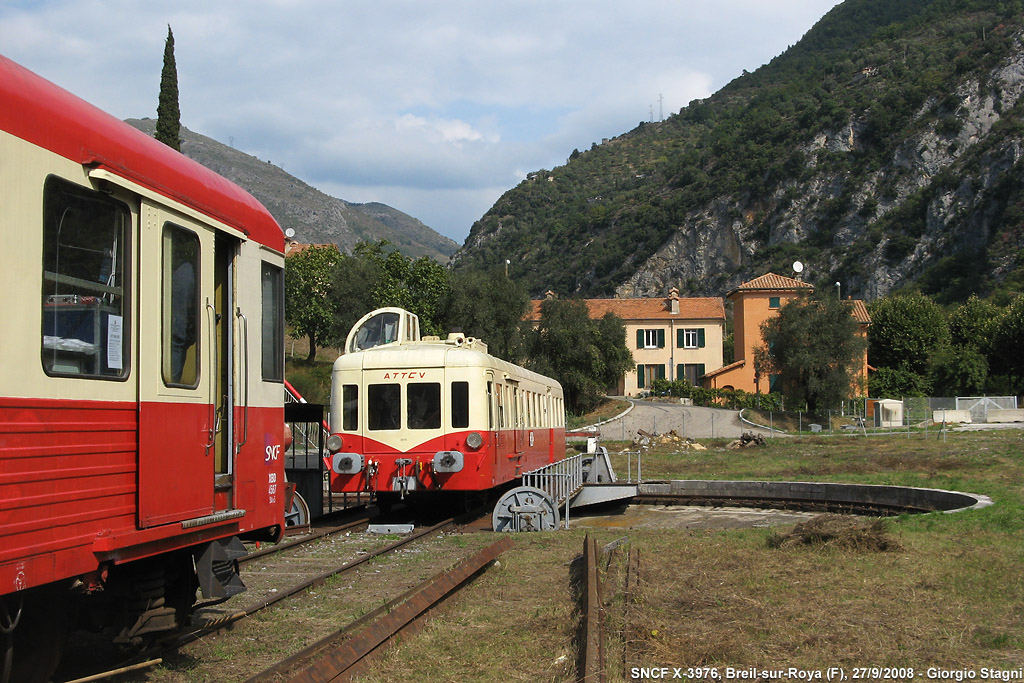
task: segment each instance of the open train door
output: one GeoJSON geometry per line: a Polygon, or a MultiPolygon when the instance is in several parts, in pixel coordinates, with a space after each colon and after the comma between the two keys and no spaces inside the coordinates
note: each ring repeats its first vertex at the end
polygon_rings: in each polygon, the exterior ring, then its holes
{"type": "Polygon", "coordinates": [[[161,311],[161,324],[140,330],[140,423],[138,489],[139,526],[146,527],[210,515],[230,497],[233,445],[234,364],[233,267],[239,241],[191,218],[144,200],[142,204],[139,281],[139,301],[144,310],[161,311]],[[215,489],[220,491],[220,505],[215,504],[215,489]]]}

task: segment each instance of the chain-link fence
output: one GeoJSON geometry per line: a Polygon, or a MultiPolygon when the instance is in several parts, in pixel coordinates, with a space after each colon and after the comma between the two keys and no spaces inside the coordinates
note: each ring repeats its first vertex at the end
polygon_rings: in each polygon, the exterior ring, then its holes
{"type": "Polygon", "coordinates": [[[865,436],[902,433],[928,433],[968,425],[996,425],[1024,427],[1024,409],[1019,409],[1016,396],[981,397],[907,397],[896,399],[859,398],[846,402],[837,410],[822,411],[814,414],[802,411],[757,410],[745,409],[742,416],[747,421],[771,431],[790,434],[861,435],[865,436]]]}

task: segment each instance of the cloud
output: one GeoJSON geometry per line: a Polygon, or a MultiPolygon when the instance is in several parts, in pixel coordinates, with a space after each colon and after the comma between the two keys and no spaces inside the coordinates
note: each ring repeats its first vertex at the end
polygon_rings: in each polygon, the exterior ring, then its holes
{"type": "Polygon", "coordinates": [[[835,3],[831,0],[684,2],[673,0],[508,1],[494,4],[477,0],[392,0],[377,3],[324,0],[154,0],[143,3],[132,0],[47,0],[0,5],[0,42],[4,54],[121,118],[155,115],[161,60],[168,23],[174,30],[183,124],[281,166],[313,185],[351,201],[402,201],[393,205],[461,241],[471,225],[523,172],[564,163],[571,151],[629,131],[641,121],[676,112],[694,98],[705,97],[745,70],[754,70],[793,43],[835,3]]]}

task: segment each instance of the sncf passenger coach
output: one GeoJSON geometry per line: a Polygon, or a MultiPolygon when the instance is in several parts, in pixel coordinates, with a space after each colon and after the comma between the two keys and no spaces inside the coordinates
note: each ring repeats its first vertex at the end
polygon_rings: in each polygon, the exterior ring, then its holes
{"type": "Polygon", "coordinates": [[[124,643],[176,627],[192,608],[199,586],[207,597],[240,591],[235,562],[242,538],[277,539],[283,524],[283,261],[283,234],[271,215],[245,191],[162,144],[0,56],[0,287],[4,317],[0,359],[0,681],[46,680],[58,655],[62,633],[73,625],[88,625],[124,643]]]}
{"type": "Polygon", "coordinates": [[[466,493],[486,491],[509,483],[527,472],[564,457],[564,406],[561,386],[552,379],[489,355],[485,343],[456,333],[443,340],[436,337],[420,337],[418,317],[401,309],[388,307],[368,314],[350,331],[344,351],[333,366],[330,451],[331,489],[337,492],[372,491],[385,506],[397,498],[443,493],[466,493]]]}

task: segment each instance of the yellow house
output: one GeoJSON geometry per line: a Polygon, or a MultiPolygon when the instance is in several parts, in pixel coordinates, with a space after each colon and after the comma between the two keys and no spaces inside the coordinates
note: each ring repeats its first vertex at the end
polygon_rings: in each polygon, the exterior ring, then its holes
{"type": "MultiPolygon", "coordinates": [[[[724,301],[721,297],[695,298],[680,298],[675,287],[666,298],[604,299],[585,299],[591,319],[599,319],[610,312],[622,319],[625,326],[627,346],[632,350],[636,368],[626,373],[614,390],[618,395],[635,396],[649,390],[655,379],[686,379],[699,387],[705,374],[722,366],[725,317],[724,301]]],[[[527,320],[539,322],[542,301],[533,301],[527,320]]],[[[555,296],[552,292],[547,292],[548,298],[555,296]]]]}
{"type": "MultiPolygon", "coordinates": [[[[733,303],[734,337],[734,362],[729,365],[707,373],[705,380],[705,387],[739,389],[749,392],[768,393],[771,388],[771,378],[759,376],[754,367],[754,350],[763,345],[761,326],[766,320],[778,314],[778,309],[790,300],[814,290],[811,285],[802,281],[772,273],[768,273],[740,285],[726,295],[733,303]]],[[[859,334],[866,336],[870,318],[863,300],[854,300],[852,314],[860,325],[859,334]]],[[[858,372],[857,383],[867,388],[867,354],[865,349],[863,361],[858,372]]]]}

